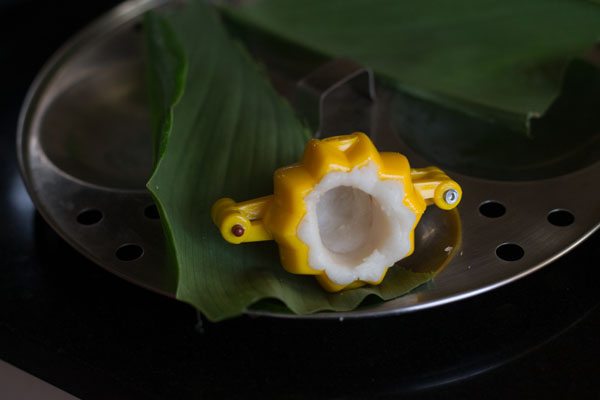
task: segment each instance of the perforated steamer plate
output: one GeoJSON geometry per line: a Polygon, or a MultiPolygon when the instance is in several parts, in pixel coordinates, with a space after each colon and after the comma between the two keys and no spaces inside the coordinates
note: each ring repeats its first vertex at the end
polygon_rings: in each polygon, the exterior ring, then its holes
{"type": "MultiPolygon", "coordinates": [[[[162,229],[150,196],[144,187],[151,170],[151,139],[144,87],[144,66],[139,20],[145,11],[165,6],[167,1],[127,1],[87,28],[58,51],[39,74],[29,92],[21,113],[17,141],[20,166],[28,191],[42,216],[72,246],[99,265],[125,279],[168,296],[175,296],[178,275],[167,267],[162,229]]],[[[537,270],[576,246],[598,228],[600,219],[600,162],[592,156],[591,160],[559,173],[553,172],[553,160],[548,160],[548,173],[523,174],[528,180],[486,179],[473,167],[474,174],[453,173],[451,166],[444,169],[463,187],[464,197],[456,214],[429,209],[416,230],[416,251],[407,261],[414,265],[448,264],[432,282],[403,297],[342,313],[323,313],[301,316],[258,309],[248,310],[250,314],[297,318],[343,318],[392,315],[431,307],[473,296],[508,283],[537,270]]],[[[414,125],[414,108],[419,101],[394,94],[377,85],[373,101],[340,91],[327,94],[331,106],[320,114],[320,131],[335,134],[358,130],[368,131],[380,150],[402,152],[416,167],[435,164],[437,160],[408,146],[413,130],[427,125],[414,125]]],[[[582,147],[581,157],[575,149],[573,157],[590,160],[590,146],[597,146],[599,131],[588,135],[591,145],[582,147]]],[[[440,111],[438,123],[443,123],[444,111],[440,111]]],[[[347,63],[337,65],[342,74],[347,63]]],[[[344,81],[344,75],[333,80],[344,81]]]]}

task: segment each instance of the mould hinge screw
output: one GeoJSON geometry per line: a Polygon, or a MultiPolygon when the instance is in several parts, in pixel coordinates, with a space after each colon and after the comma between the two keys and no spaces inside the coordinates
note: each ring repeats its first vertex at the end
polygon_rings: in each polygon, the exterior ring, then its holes
{"type": "Polygon", "coordinates": [[[241,225],[237,224],[232,227],[231,231],[235,237],[241,237],[245,232],[245,230],[241,225]]]}
{"type": "Polygon", "coordinates": [[[459,199],[459,195],[457,191],[454,189],[450,189],[444,192],[444,200],[447,204],[451,205],[456,203],[459,199]]]}

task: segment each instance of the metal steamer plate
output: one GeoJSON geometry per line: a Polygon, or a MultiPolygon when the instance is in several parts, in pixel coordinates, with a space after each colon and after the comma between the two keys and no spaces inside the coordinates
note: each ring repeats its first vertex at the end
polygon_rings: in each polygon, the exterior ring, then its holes
{"type": "MultiPolygon", "coordinates": [[[[175,296],[178,273],[167,268],[164,237],[156,209],[144,187],[152,168],[151,135],[145,97],[144,66],[140,20],[145,11],[165,6],[168,1],[127,1],[75,37],[56,53],[39,75],[30,90],[22,110],[17,141],[20,166],[28,191],[42,216],[72,246],[99,265],[125,279],[168,296],[175,296]]],[[[433,209],[426,212],[415,234],[416,250],[409,260],[412,266],[445,265],[444,269],[428,284],[403,297],[341,313],[331,312],[305,316],[251,309],[250,314],[297,318],[345,318],[390,315],[427,308],[475,295],[508,283],[537,270],[576,246],[600,226],[600,191],[596,188],[600,173],[600,161],[593,158],[557,173],[548,159],[548,168],[503,180],[501,166],[496,174],[484,172],[475,165],[470,169],[441,166],[463,187],[464,197],[456,212],[446,213],[433,209]]],[[[419,112],[413,108],[418,101],[398,95],[375,83],[370,72],[348,60],[335,60],[299,79],[282,83],[295,88],[294,105],[325,134],[338,134],[361,130],[369,132],[380,150],[402,152],[417,167],[440,163],[435,155],[416,146],[413,131],[419,130],[419,112]]],[[[588,158],[575,153],[574,157],[580,160],[588,158]]],[[[597,144],[598,132],[590,139],[597,144]]],[[[450,145],[446,151],[458,151],[450,145]]]]}

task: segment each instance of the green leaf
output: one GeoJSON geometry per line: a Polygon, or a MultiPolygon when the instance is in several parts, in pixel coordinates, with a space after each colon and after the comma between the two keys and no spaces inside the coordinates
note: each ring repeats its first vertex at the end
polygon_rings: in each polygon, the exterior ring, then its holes
{"type": "Polygon", "coordinates": [[[309,135],[286,102],[278,96],[255,63],[241,47],[229,38],[214,10],[200,1],[191,1],[186,8],[169,12],[163,16],[152,14],[146,19],[149,76],[158,149],[155,170],[147,186],[155,198],[179,275],[177,297],[192,304],[212,320],[219,320],[239,314],[261,299],[279,299],[294,312],[303,314],[326,310],[350,310],[360,304],[367,295],[374,294],[386,299],[402,295],[429,280],[433,276],[432,266],[415,273],[410,266],[392,268],[382,285],[334,294],[324,292],[312,277],[292,275],[284,271],[279,263],[277,246],[272,242],[232,245],[224,241],[210,219],[210,207],[219,197],[228,196],[242,200],[272,193],[272,178],[275,168],[295,162],[299,159],[309,135]]]}
{"type": "Polygon", "coordinates": [[[173,113],[173,108],[183,94],[184,83],[187,65],[183,49],[176,40],[174,32],[166,21],[158,17],[153,13],[147,13],[144,19],[144,26],[146,30],[153,33],[146,36],[146,52],[149,60],[156,60],[148,70],[148,84],[151,112],[151,124],[153,128],[153,138],[156,161],[164,151],[172,125],[173,113]]]}
{"type": "Polygon", "coordinates": [[[500,120],[525,130],[527,116],[544,112],[558,93],[563,71],[571,57],[581,54],[600,38],[600,7],[593,2],[561,0],[497,0],[413,1],[379,0],[368,2],[361,0],[257,0],[224,10],[234,19],[286,39],[293,43],[331,57],[348,57],[372,68],[382,77],[404,91],[477,115],[500,120]]]}

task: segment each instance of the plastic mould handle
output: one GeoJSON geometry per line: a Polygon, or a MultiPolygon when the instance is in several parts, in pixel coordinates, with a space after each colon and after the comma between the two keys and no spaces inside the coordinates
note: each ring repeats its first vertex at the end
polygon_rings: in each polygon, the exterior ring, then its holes
{"type": "MultiPolygon", "coordinates": [[[[273,236],[263,223],[263,219],[273,201],[273,195],[263,197],[242,202],[236,202],[230,198],[219,199],[213,206],[211,212],[212,219],[219,229],[223,238],[233,244],[273,240],[273,236]]],[[[425,201],[427,205],[434,205],[445,210],[451,210],[457,206],[462,196],[462,190],[458,184],[437,167],[428,167],[417,169],[411,169],[411,179],[415,189],[425,201]]]]}

